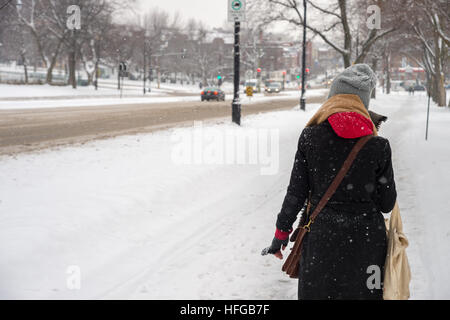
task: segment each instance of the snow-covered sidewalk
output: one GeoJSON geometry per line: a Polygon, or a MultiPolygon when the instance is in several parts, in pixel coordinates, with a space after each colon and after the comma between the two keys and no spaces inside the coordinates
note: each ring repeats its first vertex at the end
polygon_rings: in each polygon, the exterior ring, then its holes
{"type": "MultiPolygon", "coordinates": [[[[281,262],[273,257],[261,257],[261,249],[269,244],[273,236],[275,219],[285,194],[300,132],[318,106],[309,105],[306,114],[297,110],[268,113],[244,118],[242,129],[221,121],[204,123],[202,129],[221,135],[247,133],[279,138],[279,156],[276,160],[277,175],[261,175],[266,164],[194,164],[178,164],[173,155],[183,136],[193,136],[198,128],[175,129],[149,134],[123,137],[31,154],[0,158],[0,298],[51,298],[74,299],[82,298],[181,299],[296,299],[297,283],[280,272],[281,262]],[[79,275],[80,290],[71,286],[73,277],[79,275]]],[[[406,232],[410,240],[409,256],[413,273],[412,298],[450,298],[450,279],[447,266],[450,261],[450,201],[447,184],[450,179],[448,138],[450,134],[450,109],[431,108],[429,141],[425,143],[426,100],[424,96],[393,95],[380,95],[372,104],[373,110],[390,116],[388,123],[383,125],[381,134],[389,138],[392,146],[399,199],[406,232]]],[[[203,149],[209,149],[220,141],[207,139],[203,149]]]]}
{"type": "Polygon", "coordinates": [[[381,134],[390,140],[393,152],[394,167],[401,211],[405,230],[410,242],[408,253],[412,271],[411,295],[413,299],[450,299],[450,274],[448,267],[450,260],[450,199],[448,195],[450,178],[450,149],[448,141],[450,134],[450,108],[437,108],[431,101],[431,108],[428,141],[425,141],[427,106],[427,98],[424,93],[411,97],[404,94],[398,95],[384,96],[374,104],[374,110],[390,115],[390,120],[382,128],[381,134]]]}

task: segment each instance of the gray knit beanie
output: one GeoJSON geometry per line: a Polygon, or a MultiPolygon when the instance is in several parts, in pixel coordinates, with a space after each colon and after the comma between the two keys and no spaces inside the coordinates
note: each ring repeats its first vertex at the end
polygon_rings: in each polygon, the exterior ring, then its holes
{"type": "Polygon", "coordinates": [[[339,94],[351,94],[358,95],[361,99],[366,108],[369,109],[369,105],[372,91],[376,85],[376,74],[372,70],[367,64],[355,64],[345,70],[335,78],[331,86],[328,99],[332,97],[339,94]]]}

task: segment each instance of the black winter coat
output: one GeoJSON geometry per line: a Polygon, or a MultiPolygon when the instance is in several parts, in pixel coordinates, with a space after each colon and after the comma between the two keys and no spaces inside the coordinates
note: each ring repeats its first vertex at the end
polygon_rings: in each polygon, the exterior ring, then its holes
{"type": "MultiPolygon", "coordinates": [[[[391,149],[387,139],[380,137],[373,137],[362,149],[336,192],[311,226],[311,232],[304,237],[299,273],[298,299],[382,299],[382,288],[369,288],[367,284],[368,279],[373,273],[376,265],[381,272],[377,274],[383,279],[383,272],[387,247],[386,230],[382,212],[387,213],[393,209],[396,199],[396,192],[391,157],[391,149]]],[[[325,121],[321,124],[304,129],[300,137],[289,187],[276,223],[277,228],[283,231],[291,230],[299,212],[303,207],[311,190],[311,213],[331,183],[358,139],[345,139],[338,136],[333,130],[329,122],[325,121]]],[[[307,218],[304,214],[300,220],[304,222],[307,218]]]]}

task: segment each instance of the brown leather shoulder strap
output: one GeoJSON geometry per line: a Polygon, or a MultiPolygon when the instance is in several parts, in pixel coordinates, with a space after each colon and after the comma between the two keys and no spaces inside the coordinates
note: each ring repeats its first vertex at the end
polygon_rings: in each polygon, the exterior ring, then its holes
{"type": "Polygon", "coordinates": [[[311,215],[309,220],[313,222],[317,216],[325,206],[331,198],[336,191],[338,187],[349,170],[359,152],[364,146],[374,135],[368,135],[370,136],[365,136],[359,139],[344,162],[342,167],[327,190],[312,214],[311,215]]]}

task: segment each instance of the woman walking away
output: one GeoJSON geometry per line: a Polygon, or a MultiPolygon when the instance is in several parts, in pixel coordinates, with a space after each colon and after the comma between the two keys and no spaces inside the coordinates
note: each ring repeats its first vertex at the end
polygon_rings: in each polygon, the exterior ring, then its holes
{"type": "Polygon", "coordinates": [[[387,248],[386,230],[383,213],[389,213],[393,208],[397,197],[391,158],[391,149],[388,140],[377,136],[377,130],[370,118],[368,111],[371,94],[376,84],[376,76],[367,64],[357,64],[343,71],[333,82],[330,91],[329,98],[309,122],[299,138],[298,147],[287,193],[277,218],[275,236],[270,247],[265,251],[283,259],[281,249],[286,248],[294,221],[309,198],[308,208],[300,219],[301,225],[306,225],[312,212],[321,212],[308,227],[302,242],[298,273],[298,299],[383,299],[382,280],[387,248]],[[356,155],[356,157],[331,197],[323,197],[336,177],[353,148],[362,137],[373,135],[356,155]],[[322,210],[314,210],[321,201],[327,204],[322,210]]]}

